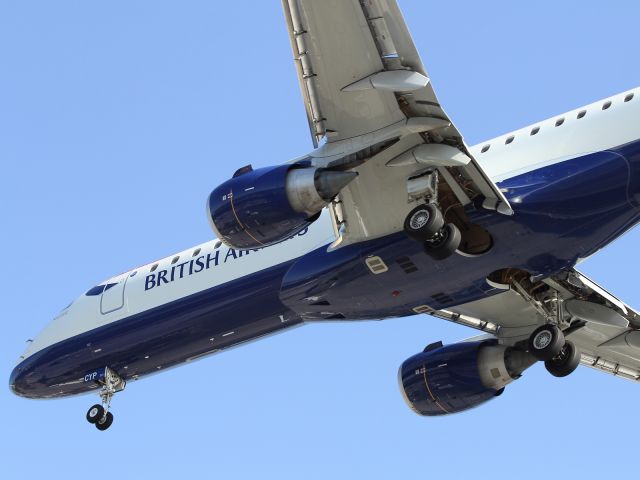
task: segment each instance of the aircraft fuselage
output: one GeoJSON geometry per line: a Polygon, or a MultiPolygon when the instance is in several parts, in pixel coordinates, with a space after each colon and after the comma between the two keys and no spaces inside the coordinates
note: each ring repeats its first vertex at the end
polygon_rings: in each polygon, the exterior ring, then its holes
{"type": "Polygon", "coordinates": [[[640,128],[635,120],[640,116],[640,98],[625,102],[628,92],[613,98],[613,107],[602,111],[600,102],[587,107],[587,115],[577,119],[577,110],[561,116],[567,120],[555,127],[558,117],[539,123],[539,134],[529,127],[470,149],[502,190],[516,213],[512,216],[499,215],[472,204],[465,209],[470,221],[491,232],[493,244],[488,252],[474,257],[455,255],[440,263],[425,255],[421,245],[407,238],[403,232],[327,252],[334,235],[328,215],[324,214],[310,228],[276,245],[260,250],[234,250],[214,240],[116,276],[87,291],[59,314],[29,346],[11,375],[10,385],[15,393],[29,398],[48,398],[82,393],[97,387],[93,381],[85,381],[85,374],[107,365],[128,381],[221,351],[253,339],[311,321],[376,319],[412,315],[422,307],[443,309],[499,293],[485,281],[489,274],[503,267],[521,268],[540,278],[572,266],[610,243],[640,221],[640,128]],[[364,260],[379,256],[388,270],[376,275],[364,260]],[[513,134],[516,140],[504,143],[513,134]]]}

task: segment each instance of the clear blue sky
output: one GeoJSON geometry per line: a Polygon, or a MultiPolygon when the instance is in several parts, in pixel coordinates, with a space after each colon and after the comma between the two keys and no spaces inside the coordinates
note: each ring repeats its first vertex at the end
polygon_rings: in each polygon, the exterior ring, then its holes
{"type": "MultiPolygon", "coordinates": [[[[311,145],[279,1],[218,2],[204,1],[0,1],[0,246],[2,250],[0,372],[6,382],[26,339],[36,334],[55,313],[98,280],[211,238],[203,204],[210,190],[244,164],[273,165],[307,152],[311,145]]],[[[0,475],[4,478],[82,478],[99,473],[102,460],[118,478],[450,478],[477,477],[535,479],[545,476],[592,479],[636,473],[639,385],[584,368],[565,380],[551,378],[540,365],[532,367],[498,399],[475,410],[447,418],[427,419],[416,416],[404,405],[395,380],[399,363],[433,341],[454,342],[476,332],[425,316],[372,323],[309,325],[130,385],[114,399],[115,424],[107,433],[98,432],[83,420],[93,395],[54,401],[31,401],[12,396],[6,387],[0,389],[0,475]]],[[[400,3],[443,105],[471,144],[639,85],[640,81],[637,29],[640,3],[632,1],[445,2],[404,0],[400,3]]],[[[640,306],[637,286],[639,230],[630,233],[586,263],[582,269],[630,304],[640,306]]]]}

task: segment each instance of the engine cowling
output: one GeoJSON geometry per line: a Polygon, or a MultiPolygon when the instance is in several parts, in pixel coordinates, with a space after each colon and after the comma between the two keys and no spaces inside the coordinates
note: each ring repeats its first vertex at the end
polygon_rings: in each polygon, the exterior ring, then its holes
{"type": "Polygon", "coordinates": [[[253,249],[272,245],[297,234],[316,220],[320,212],[338,192],[358,175],[354,172],[341,172],[318,168],[302,164],[290,164],[254,169],[250,166],[239,169],[230,180],[225,182],[212,191],[207,202],[208,216],[213,230],[224,243],[233,248],[242,249],[253,249]]]}
{"type": "Polygon", "coordinates": [[[536,361],[526,352],[499,345],[496,340],[462,342],[445,346],[440,342],[430,345],[422,352],[406,360],[399,369],[399,384],[405,400],[412,410],[421,415],[428,416],[444,415],[464,411],[484,403],[501,394],[506,385],[519,377],[523,371],[536,361]]]}

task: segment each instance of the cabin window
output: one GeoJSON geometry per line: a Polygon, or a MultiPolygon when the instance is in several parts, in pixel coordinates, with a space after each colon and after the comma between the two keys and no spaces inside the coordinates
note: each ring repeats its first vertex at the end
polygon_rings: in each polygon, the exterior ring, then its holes
{"type": "Polygon", "coordinates": [[[200,247],[199,249],[198,247],[197,249],[195,249],[192,256],[195,257],[199,255],[201,251],[200,247]]]}
{"type": "Polygon", "coordinates": [[[608,101],[604,103],[602,107],[602,110],[606,110],[611,107],[612,103],[611,101],[608,101]]]}
{"type": "Polygon", "coordinates": [[[624,102],[628,102],[632,100],[634,97],[634,93],[632,93],[628,94],[624,99],[624,102]]]}
{"type": "Polygon", "coordinates": [[[585,116],[587,112],[586,110],[584,110],[580,111],[577,115],[577,119],[581,119],[585,116]]]}
{"type": "Polygon", "coordinates": [[[99,295],[104,291],[105,285],[100,285],[91,288],[84,294],[87,296],[95,296],[99,295]]]}
{"type": "Polygon", "coordinates": [[[483,153],[487,152],[490,148],[490,146],[492,145],[488,144],[484,146],[483,146],[481,150],[481,153],[483,153]]]}
{"type": "Polygon", "coordinates": [[[153,272],[158,268],[159,264],[157,263],[155,264],[151,267],[150,272],[153,272]]]}
{"type": "Polygon", "coordinates": [[[178,261],[180,257],[178,256],[177,256],[173,258],[171,262],[171,264],[176,264],[178,261]]]}
{"type": "Polygon", "coordinates": [[[223,244],[222,243],[221,241],[217,241],[214,247],[214,249],[216,249],[221,248],[219,247],[223,244]]]}
{"type": "Polygon", "coordinates": [[[555,126],[558,127],[562,125],[563,125],[563,124],[565,120],[564,118],[561,118],[556,121],[555,126]]]}
{"type": "Polygon", "coordinates": [[[540,127],[535,127],[531,130],[530,134],[531,136],[535,135],[540,131],[540,127]]]}
{"type": "Polygon", "coordinates": [[[512,136],[508,137],[505,141],[506,146],[507,145],[512,143],[514,141],[515,137],[516,136],[512,136]]]}

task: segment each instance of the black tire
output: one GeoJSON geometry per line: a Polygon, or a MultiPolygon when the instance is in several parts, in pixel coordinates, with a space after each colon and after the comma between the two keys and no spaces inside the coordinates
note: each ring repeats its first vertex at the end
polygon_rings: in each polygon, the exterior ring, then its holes
{"type": "Polygon", "coordinates": [[[88,422],[94,424],[104,417],[105,410],[103,406],[99,404],[95,404],[87,411],[86,418],[88,422]]]}
{"type": "Polygon", "coordinates": [[[424,204],[413,209],[407,216],[404,223],[404,229],[408,236],[416,241],[423,242],[431,238],[442,229],[444,223],[444,219],[440,210],[434,204],[424,204]]]}
{"type": "Polygon", "coordinates": [[[112,413],[111,412],[107,412],[107,414],[101,419],[97,422],[95,424],[96,428],[101,431],[107,430],[112,424],[114,418],[112,413]]]}
{"type": "Polygon", "coordinates": [[[564,335],[558,327],[550,324],[546,324],[536,329],[531,335],[528,342],[528,350],[537,360],[544,361],[550,360],[560,354],[565,343],[564,335]]]}
{"type": "Polygon", "coordinates": [[[581,353],[572,342],[566,341],[560,353],[555,357],[549,360],[545,361],[545,367],[549,373],[556,377],[564,377],[569,375],[576,370],[580,363],[581,357],[581,353]]]}
{"type": "Polygon", "coordinates": [[[461,241],[461,234],[457,227],[453,224],[449,223],[439,232],[435,238],[424,243],[424,248],[426,253],[433,258],[437,260],[442,260],[451,256],[457,249],[461,241]]]}

